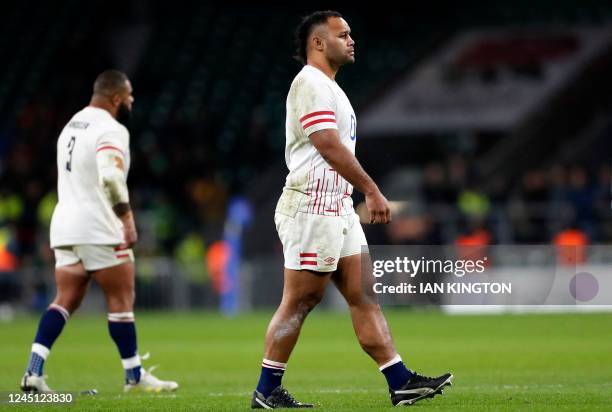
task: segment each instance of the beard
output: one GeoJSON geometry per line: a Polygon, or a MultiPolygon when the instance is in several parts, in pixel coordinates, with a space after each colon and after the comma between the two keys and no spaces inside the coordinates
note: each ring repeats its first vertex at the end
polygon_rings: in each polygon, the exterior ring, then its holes
{"type": "Polygon", "coordinates": [[[348,54],[346,55],[344,55],[344,64],[350,64],[355,63],[355,54],[352,55],[348,54]]]}
{"type": "Polygon", "coordinates": [[[127,126],[128,123],[131,117],[131,111],[123,102],[119,107],[117,113],[116,119],[117,121],[125,126],[127,126]]]}
{"type": "Polygon", "coordinates": [[[330,59],[335,65],[339,67],[343,66],[347,64],[351,64],[355,63],[355,57],[344,53],[338,52],[330,59]]]}

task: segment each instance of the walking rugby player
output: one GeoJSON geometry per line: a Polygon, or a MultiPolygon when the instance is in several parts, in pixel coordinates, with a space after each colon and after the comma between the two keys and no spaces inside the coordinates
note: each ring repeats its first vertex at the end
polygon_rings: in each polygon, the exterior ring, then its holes
{"type": "Polygon", "coordinates": [[[21,383],[21,389],[26,392],[51,392],[43,374],[44,365],[52,347],[73,312],[80,306],[92,277],[104,292],[108,308],[108,330],[118,349],[125,372],[125,391],[141,390],[155,392],[177,390],[177,382],[160,380],[142,367],[137,349],[136,330],[133,310],[134,300],[134,256],[131,248],[138,239],[127,186],[127,176],[130,165],[129,133],[123,123],[130,114],[134,100],[130,81],[124,73],[114,70],[107,70],[100,74],[94,82],[93,93],[89,105],[74,115],[61,132],[57,144],[58,202],[53,213],[50,231],[51,243],[56,258],[55,279],[57,292],[54,300],[42,316],[31,349],[30,359],[21,383]]]}
{"type": "Polygon", "coordinates": [[[309,407],[314,405],[296,401],[280,383],[306,316],[320,301],[328,284],[332,281],[347,301],[356,335],[362,348],[376,363],[387,381],[392,405],[411,404],[421,399],[439,394],[446,385],[450,385],[453,375],[449,373],[433,378],[420,375],[405,366],[395,347],[383,313],[366,286],[362,289],[362,248],[367,242],[358,217],[354,211],[351,196],[354,187],[363,192],[371,224],[387,224],[391,219],[389,204],[375,183],[363,169],[355,157],[357,118],[349,100],[335,80],[340,67],[355,62],[355,45],[348,22],[336,11],[318,11],[304,18],[296,31],[297,57],[304,65],[291,84],[286,103],[286,161],[289,172],[275,212],[275,223],[284,251],[284,286],[282,300],[267,329],[261,375],[251,402],[252,408],[309,407]]]}

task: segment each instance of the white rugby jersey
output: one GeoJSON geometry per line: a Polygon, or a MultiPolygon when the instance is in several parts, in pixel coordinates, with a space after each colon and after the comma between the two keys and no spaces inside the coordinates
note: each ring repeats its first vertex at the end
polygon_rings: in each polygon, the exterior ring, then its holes
{"type": "Polygon", "coordinates": [[[74,115],[62,131],[57,141],[58,201],[53,213],[50,231],[52,247],[89,244],[117,245],[123,242],[123,227],[121,222],[112,210],[112,206],[104,191],[98,172],[96,153],[103,150],[114,150],[122,157],[126,180],[130,162],[129,141],[129,131],[113,118],[109,112],[101,108],[86,107],[74,115]]]}
{"type": "Polygon", "coordinates": [[[341,141],[354,155],[356,139],[356,116],[348,98],[338,84],[314,66],[306,65],[298,74],[292,83],[286,102],[286,143],[285,158],[289,173],[286,179],[285,190],[296,190],[306,195],[306,200],[300,203],[298,211],[314,214],[333,216],[353,214],[353,206],[351,195],[354,188],[328,164],[310,141],[309,135],[322,129],[337,129],[341,141]]]}

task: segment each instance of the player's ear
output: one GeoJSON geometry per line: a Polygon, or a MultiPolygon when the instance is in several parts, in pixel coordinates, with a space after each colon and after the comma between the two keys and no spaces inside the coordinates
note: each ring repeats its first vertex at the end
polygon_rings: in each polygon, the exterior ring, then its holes
{"type": "Polygon", "coordinates": [[[112,101],[113,106],[118,107],[121,103],[122,99],[120,95],[118,94],[113,94],[111,98],[111,103],[112,101]]]}
{"type": "Polygon", "coordinates": [[[323,43],[323,39],[320,37],[315,35],[312,39],[313,47],[314,45],[315,50],[322,51],[323,51],[324,47],[323,43]]]}

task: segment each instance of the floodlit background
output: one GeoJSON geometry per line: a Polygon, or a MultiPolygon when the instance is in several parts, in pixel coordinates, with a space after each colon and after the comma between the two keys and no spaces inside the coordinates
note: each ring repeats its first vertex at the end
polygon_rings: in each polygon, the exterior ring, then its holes
{"type": "MultiPolygon", "coordinates": [[[[52,2],[25,1],[2,3],[0,93],[0,312],[9,317],[13,311],[41,311],[53,295],[52,274],[53,257],[48,246],[48,225],[56,199],[55,140],[69,117],[88,103],[94,77],[109,66],[126,71],[132,80],[136,102],[130,128],[133,163],[129,180],[140,236],[137,252],[139,308],[215,308],[221,305],[230,312],[275,305],[281,294],[282,249],[273,227],[273,211],[284,181],[284,104],[290,82],[301,66],[292,59],[292,33],[300,17],[313,9],[300,6],[232,6],[201,2],[93,1],[85,7],[78,1],[52,2]]],[[[370,244],[606,244],[612,240],[610,204],[610,147],[612,140],[612,6],[603,2],[507,2],[466,3],[452,8],[423,4],[406,9],[339,6],[352,28],[357,50],[357,63],[342,69],[337,79],[350,98],[358,115],[358,158],[389,199],[400,202],[392,225],[366,228],[370,244]]],[[[103,304],[95,288],[85,307],[101,309],[103,304]]],[[[597,263],[610,261],[612,256],[597,254],[597,263]]]]}
{"type": "MultiPolygon", "coordinates": [[[[100,389],[99,397],[78,400],[81,408],[124,410],[234,410],[246,407],[258,374],[265,327],[282,293],[282,247],[274,230],[273,213],[285,179],[284,146],[285,99],[291,80],[301,67],[293,58],[293,31],[302,16],[319,8],[335,8],[345,15],[356,41],[356,64],[341,69],[337,81],[350,98],[357,114],[357,157],[394,205],[394,222],[385,226],[364,226],[370,245],[442,245],[453,248],[501,245],[493,266],[505,275],[536,273],[552,263],[571,262],[565,270],[583,269],[599,280],[599,293],[611,304],[608,276],[612,271],[611,162],[612,122],[612,3],[603,1],[568,1],[410,2],[410,6],[367,4],[238,5],[231,2],[171,1],[22,1],[0,2],[0,366],[0,391],[17,389],[39,317],[54,296],[53,255],[49,247],[48,228],[56,197],[55,143],[60,130],[74,113],[88,104],[95,75],[108,68],[120,68],[132,78],[135,100],[130,128],[132,161],[129,183],[138,228],[136,309],[141,352],[152,350],[161,378],[178,380],[182,389],[171,397],[121,397],[121,369],[113,344],[106,336],[104,299],[95,284],[55,346],[46,369],[51,387],[63,390],[100,389]],[[573,253],[561,255],[564,245],[573,253]]],[[[610,313],[521,314],[453,316],[430,302],[426,309],[409,300],[386,308],[397,345],[408,365],[429,376],[453,370],[457,387],[427,406],[448,410],[589,410],[609,408],[612,383],[609,349],[612,327],[610,313]]],[[[342,299],[330,288],[321,306],[307,321],[285,380],[297,397],[330,409],[377,409],[389,406],[383,381],[372,362],[358,349],[342,299]]],[[[495,311],[531,311],[535,308],[500,306],[495,311]]],[[[491,311],[491,307],[473,306],[471,312],[491,311]]],[[[576,305],[566,305],[561,312],[576,311],[576,305]]],[[[356,206],[364,200],[360,193],[354,194],[356,206]]]]}

